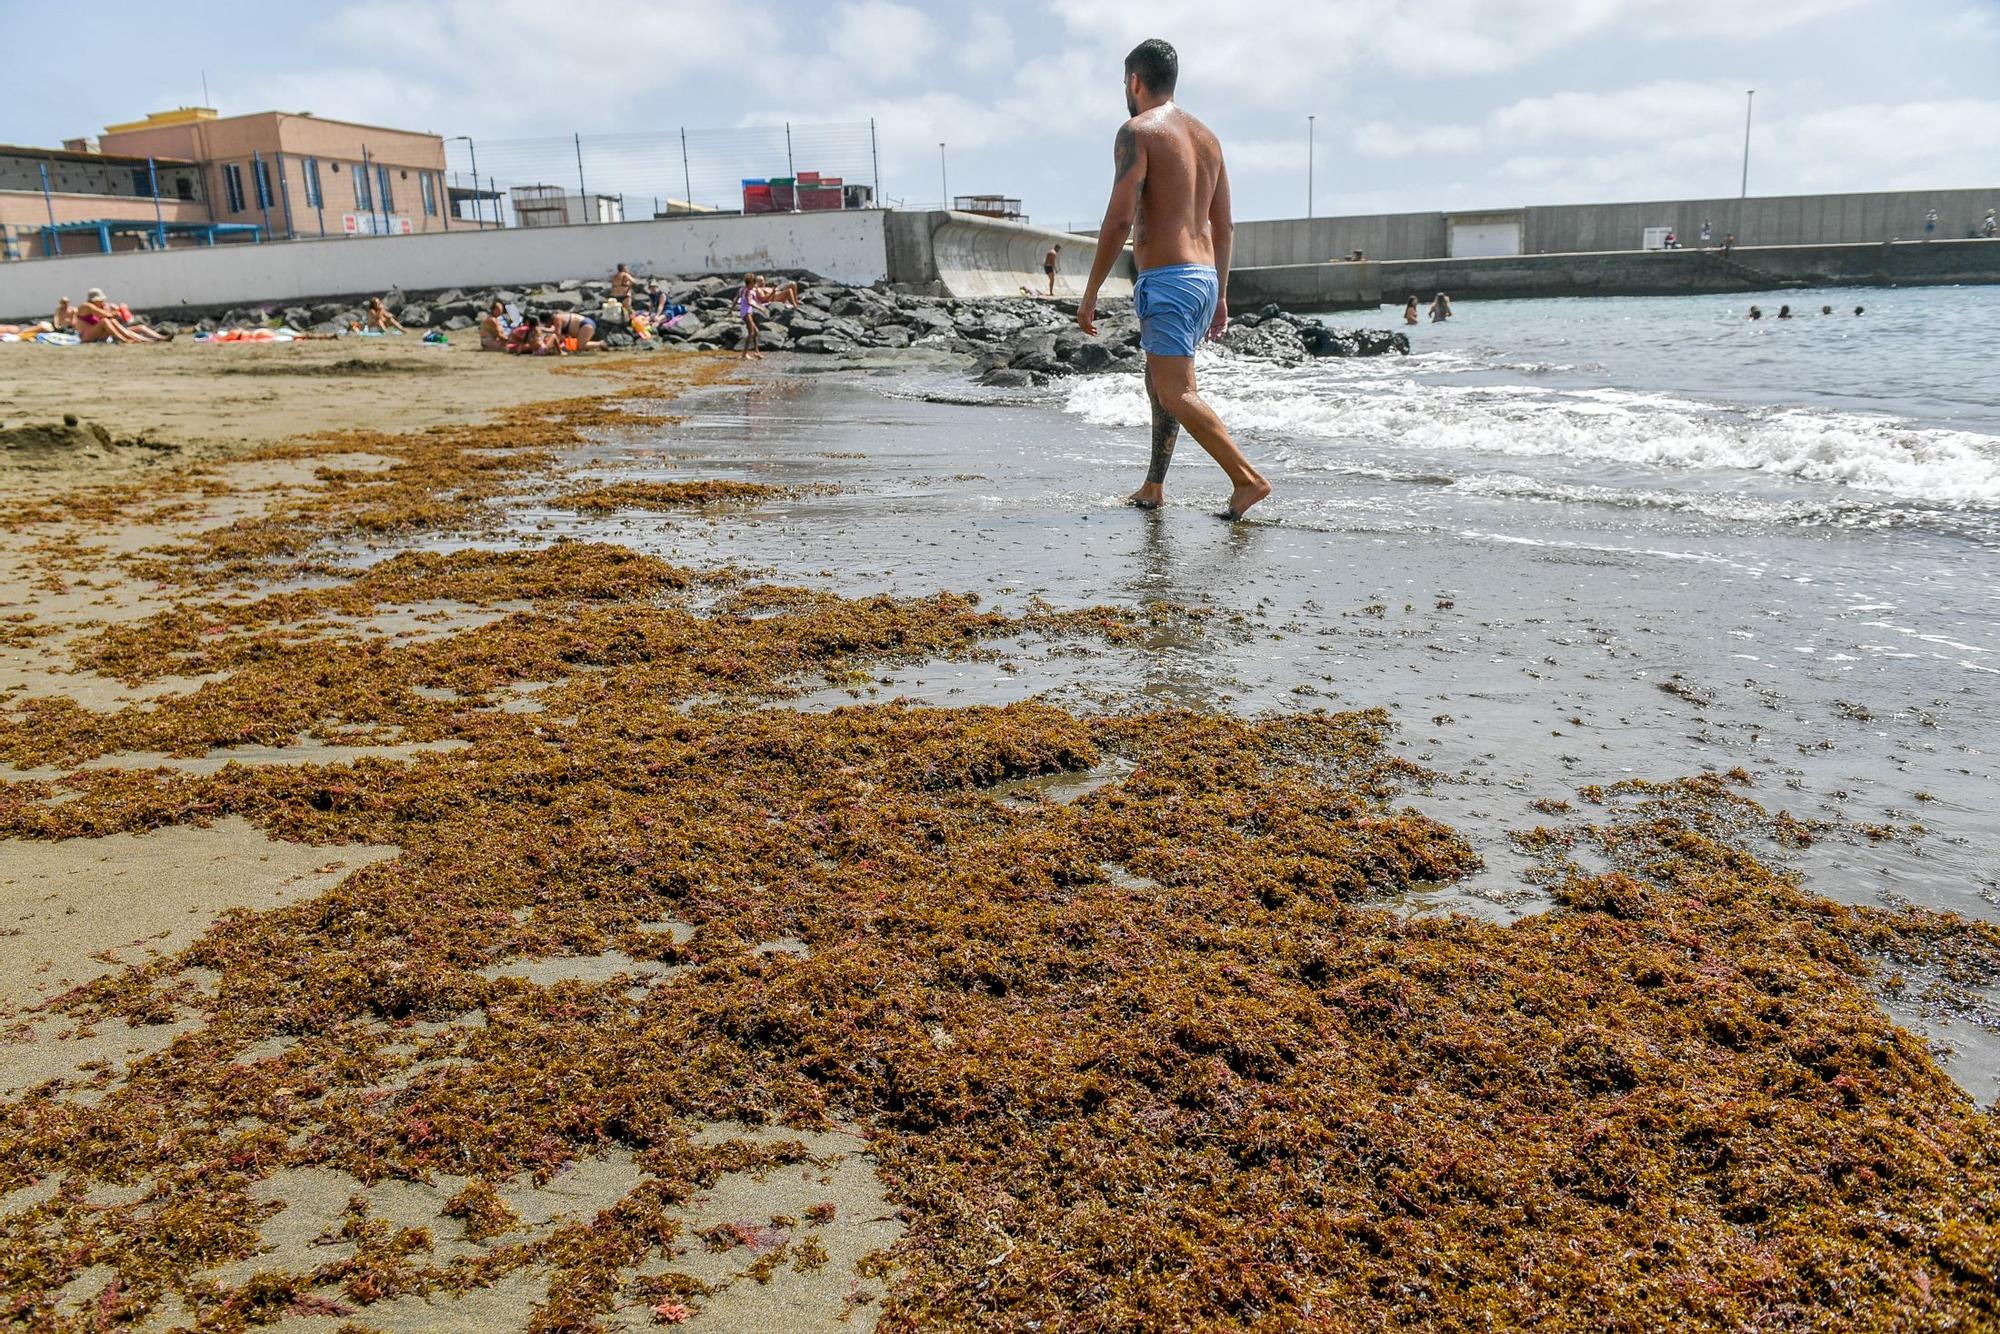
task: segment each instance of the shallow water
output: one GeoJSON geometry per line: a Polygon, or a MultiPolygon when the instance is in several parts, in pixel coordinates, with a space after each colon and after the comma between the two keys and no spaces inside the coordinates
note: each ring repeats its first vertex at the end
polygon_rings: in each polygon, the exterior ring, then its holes
{"type": "MultiPolygon", "coordinates": [[[[977,406],[924,402],[927,390],[967,396],[964,379],[934,370],[833,372],[805,359],[767,363],[751,383],[701,390],[659,442],[607,444],[575,462],[626,476],[839,483],[841,491],[724,520],[632,513],[596,518],[528,507],[515,515],[523,535],[601,537],[680,559],[725,560],[848,593],[972,591],[1002,605],[1171,602],[1215,613],[1203,626],[1168,625],[1139,647],[1029,647],[999,662],[895,671],[861,697],[995,703],[1042,693],[1085,708],[1178,705],[1252,712],[1381,705],[1393,711],[1404,753],[1457,779],[1411,799],[1471,834],[1489,863],[1482,876],[1421,906],[1504,918],[1542,906],[1505,834],[1549,820],[1529,804],[1592,783],[1747,767],[1766,805],[1858,824],[1924,825],[1921,837],[1834,836],[1786,857],[1818,891],[1849,902],[1914,902],[2000,919],[1999,807],[2000,679],[2000,386],[1926,346],[1933,335],[1990,346],[2000,327],[2000,291],[1864,292],[1870,313],[1746,331],[1741,298],[1470,303],[1447,330],[1419,329],[1412,358],[1280,369],[1205,351],[1199,368],[1208,392],[1277,489],[1252,524],[1217,521],[1224,479],[1190,441],[1180,446],[1168,509],[1147,515],[1121,506],[1147,459],[1138,381],[1107,376],[977,406]]],[[[2000,1063],[1993,1041],[1944,1031],[1960,1052],[1953,1071],[1990,1101],[2000,1063]]]]}

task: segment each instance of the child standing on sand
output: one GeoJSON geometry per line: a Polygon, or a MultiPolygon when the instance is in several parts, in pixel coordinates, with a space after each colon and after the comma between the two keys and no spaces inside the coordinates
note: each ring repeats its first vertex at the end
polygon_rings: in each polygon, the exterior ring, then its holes
{"type": "Polygon", "coordinates": [[[759,331],[756,317],[765,307],[759,299],[759,281],[756,273],[746,273],[736,298],[736,309],[745,329],[741,355],[742,359],[761,359],[763,355],[759,347],[759,331]]]}

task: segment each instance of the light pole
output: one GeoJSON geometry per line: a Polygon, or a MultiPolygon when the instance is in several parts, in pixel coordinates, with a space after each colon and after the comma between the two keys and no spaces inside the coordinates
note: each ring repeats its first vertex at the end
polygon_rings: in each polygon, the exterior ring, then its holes
{"type": "Polygon", "coordinates": [[[1314,195],[1313,185],[1314,173],[1314,126],[1315,116],[1308,114],[1308,205],[1306,217],[1309,222],[1313,218],[1314,195]]]}
{"type": "Polygon", "coordinates": [[[948,188],[948,179],[946,165],[946,143],[942,141],[939,143],[940,155],[940,166],[941,188],[943,201],[941,208],[948,211],[952,203],[948,188]]]}
{"type": "MultiPolygon", "coordinates": [[[[480,207],[479,184],[479,176],[476,163],[476,146],[471,136],[467,135],[452,136],[452,141],[463,141],[468,143],[470,155],[474,188],[475,225],[483,229],[483,218],[480,207]]],[[[496,222],[498,209],[496,201],[496,222]]]]}
{"type": "Polygon", "coordinates": [[[1752,111],[1754,107],[1754,89],[1746,91],[1746,115],[1740,199],[1747,199],[1747,185],[1752,111]]]}

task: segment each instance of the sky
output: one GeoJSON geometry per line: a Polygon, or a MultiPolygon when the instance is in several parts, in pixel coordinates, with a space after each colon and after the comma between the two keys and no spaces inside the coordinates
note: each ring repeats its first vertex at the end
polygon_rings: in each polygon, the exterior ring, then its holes
{"type": "Polygon", "coordinates": [[[1161,0],[1157,3],[851,0],[352,0],[303,5],[95,3],[89,28],[41,0],[0,0],[0,85],[9,89],[0,140],[50,145],[164,108],[208,100],[225,114],[277,109],[474,137],[485,174],[553,174],[572,133],[632,192],[681,195],[676,130],[686,126],[709,176],[732,179],[778,169],[740,145],[781,139],[725,133],[786,123],[856,180],[866,131],[816,134],[805,126],[876,124],[883,196],[915,205],[940,199],[940,141],[951,192],[1017,196],[1037,223],[1091,225],[1101,211],[1122,104],[1122,55],[1141,38],[1163,36],[1181,51],[1179,101],[1222,136],[1239,217],[1295,217],[1308,211],[1308,124],[1314,214],[1480,209],[1547,203],[1727,196],[1739,189],[1747,90],[1756,89],[1749,158],[1751,194],[2000,186],[2000,0],[1161,0]],[[84,41],[97,78],[78,80],[84,41]]]}

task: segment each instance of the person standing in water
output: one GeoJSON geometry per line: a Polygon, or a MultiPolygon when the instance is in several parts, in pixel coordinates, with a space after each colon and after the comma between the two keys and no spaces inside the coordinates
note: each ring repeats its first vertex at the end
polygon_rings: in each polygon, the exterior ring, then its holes
{"type": "Polygon", "coordinates": [[[1429,320],[1434,323],[1447,321],[1454,315],[1450,300],[1446,294],[1439,292],[1435,296],[1429,308],[1429,320]]]}
{"type": "Polygon", "coordinates": [[[1412,294],[1408,298],[1403,311],[1403,324],[1412,326],[1417,325],[1420,321],[1418,296],[1412,294]]]}
{"type": "Polygon", "coordinates": [[[1044,259],[1044,269],[1047,282],[1047,295],[1051,297],[1055,296],[1055,280],[1061,247],[1059,243],[1053,245],[1046,253],[1044,259]]]}
{"type": "Polygon", "coordinates": [[[1193,355],[1203,338],[1219,338],[1227,327],[1226,282],[1233,238],[1228,178],[1218,137],[1172,101],[1178,74],[1178,53],[1163,39],[1147,39],[1126,56],[1124,86],[1128,120],[1119,128],[1114,145],[1115,174],[1090,274],[1076,317],[1080,329],[1094,337],[1097,296],[1130,233],[1138,275],[1132,294],[1146,360],[1145,379],[1152,416],[1151,459],[1144,485],[1129,498],[1133,505],[1150,510],[1163,504],[1163,483],[1182,426],[1227,473],[1233,488],[1224,516],[1235,521],[1270,494],[1270,486],[1238,448],[1221,420],[1197,392],[1193,355]]]}

